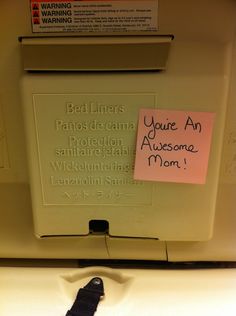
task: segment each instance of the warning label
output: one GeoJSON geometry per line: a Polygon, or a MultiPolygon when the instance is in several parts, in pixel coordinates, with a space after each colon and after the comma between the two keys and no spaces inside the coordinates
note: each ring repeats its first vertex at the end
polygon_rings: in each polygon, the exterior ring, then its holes
{"type": "Polygon", "coordinates": [[[158,0],[137,0],[118,0],[97,1],[91,0],[67,0],[63,1],[59,0],[31,0],[31,10],[32,28],[33,32],[41,33],[56,32],[69,32],[92,33],[137,32],[135,31],[146,32],[155,32],[158,28],[158,0]]]}

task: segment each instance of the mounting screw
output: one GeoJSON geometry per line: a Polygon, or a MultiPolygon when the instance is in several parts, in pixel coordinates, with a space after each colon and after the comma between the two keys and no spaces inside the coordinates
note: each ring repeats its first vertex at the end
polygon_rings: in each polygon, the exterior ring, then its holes
{"type": "Polygon", "coordinates": [[[93,282],[94,285],[100,285],[101,283],[101,279],[99,278],[94,278],[92,282],[93,282]]]}

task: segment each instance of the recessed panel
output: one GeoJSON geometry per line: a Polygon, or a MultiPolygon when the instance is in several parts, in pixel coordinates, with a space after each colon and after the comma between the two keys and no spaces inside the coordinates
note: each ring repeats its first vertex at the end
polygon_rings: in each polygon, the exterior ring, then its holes
{"type": "Polygon", "coordinates": [[[151,95],[69,95],[63,94],[53,95],[33,95],[37,140],[43,201],[43,205],[152,205],[152,184],[145,184],[141,181],[135,181],[133,177],[136,131],[138,112],[139,108],[145,106],[155,106],[155,96],[151,95]]]}
{"type": "Polygon", "coordinates": [[[137,118],[139,107],[144,104],[154,106],[155,97],[151,95],[73,95],[57,94],[59,95],[33,95],[39,160],[43,201],[43,205],[104,205],[108,204],[129,205],[150,205],[152,201],[152,195],[151,184],[144,185],[142,181],[134,181],[133,176],[137,118]]]}

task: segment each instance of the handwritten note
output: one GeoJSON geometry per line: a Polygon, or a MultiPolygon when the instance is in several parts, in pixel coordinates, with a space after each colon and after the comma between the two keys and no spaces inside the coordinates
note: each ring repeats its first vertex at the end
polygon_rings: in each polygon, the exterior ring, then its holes
{"type": "Polygon", "coordinates": [[[170,182],[204,184],[206,180],[213,125],[215,114],[207,112],[195,112],[149,109],[141,109],[139,115],[139,120],[137,140],[136,154],[134,175],[134,179],[139,180],[161,181],[170,182]]]}

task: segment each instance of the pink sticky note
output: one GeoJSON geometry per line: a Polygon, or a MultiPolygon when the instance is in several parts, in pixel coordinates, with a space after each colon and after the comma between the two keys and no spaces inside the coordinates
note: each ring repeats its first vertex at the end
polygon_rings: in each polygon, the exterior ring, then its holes
{"type": "Polygon", "coordinates": [[[187,183],[204,184],[206,180],[213,125],[215,114],[207,112],[195,112],[149,109],[141,109],[139,115],[139,120],[137,140],[136,154],[134,175],[134,179],[141,180],[187,183]]]}

